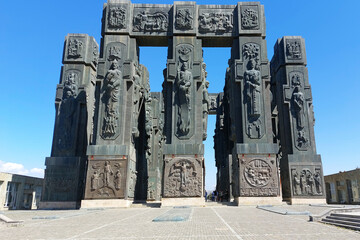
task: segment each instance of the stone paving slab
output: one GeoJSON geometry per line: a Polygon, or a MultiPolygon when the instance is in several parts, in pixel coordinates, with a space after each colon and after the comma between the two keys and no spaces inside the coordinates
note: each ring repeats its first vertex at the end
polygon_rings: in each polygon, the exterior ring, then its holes
{"type": "MultiPolygon", "coordinates": [[[[7,224],[0,224],[0,239],[39,239],[43,240],[70,239],[92,240],[97,239],[203,239],[212,239],[277,240],[294,240],[298,239],[305,240],[321,240],[338,239],[347,240],[360,239],[360,234],[354,231],[320,223],[308,221],[308,216],[284,215],[274,213],[251,207],[243,207],[225,206],[221,207],[191,207],[191,216],[187,221],[179,222],[152,222],[153,218],[163,215],[173,208],[139,208],[117,209],[102,209],[93,211],[85,210],[51,211],[9,211],[4,214],[13,219],[25,221],[20,225],[14,226],[7,224]]],[[[298,207],[290,206],[291,210],[297,209],[314,212],[310,206],[304,206],[298,207]]],[[[320,210],[316,208],[315,212],[320,210]]]]}

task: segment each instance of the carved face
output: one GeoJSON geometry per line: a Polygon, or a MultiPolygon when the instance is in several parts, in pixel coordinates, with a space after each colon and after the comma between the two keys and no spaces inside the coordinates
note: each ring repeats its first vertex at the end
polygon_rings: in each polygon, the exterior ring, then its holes
{"type": "Polygon", "coordinates": [[[111,68],[114,69],[118,69],[119,65],[117,60],[114,60],[112,63],[111,68]]]}

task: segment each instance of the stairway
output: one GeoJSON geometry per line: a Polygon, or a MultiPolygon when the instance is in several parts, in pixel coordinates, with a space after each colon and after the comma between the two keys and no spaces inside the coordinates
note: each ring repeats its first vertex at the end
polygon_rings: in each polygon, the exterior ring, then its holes
{"type": "Polygon", "coordinates": [[[331,224],[340,227],[348,228],[353,230],[360,231],[360,212],[355,212],[351,213],[332,213],[321,220],[322,223],[331,224]]]}

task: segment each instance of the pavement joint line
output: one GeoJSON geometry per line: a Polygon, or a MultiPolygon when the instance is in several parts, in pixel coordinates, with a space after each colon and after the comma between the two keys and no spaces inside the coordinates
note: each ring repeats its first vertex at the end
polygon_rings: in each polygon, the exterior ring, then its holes
{"type": "Polygon", "coordinates": [[[110,226],[114,224],[131,218],[135,217],[139,215],[141,215],[150,211],[152,209],[147,209],[146,211],[138,213],[139,214],[132,215],[123,219],[120,219],[111,223],[105,224],[96,228],[90,230],[76,235],[66,239],[66,240],[71,239],[76,239],[76,238],[89,233],[96,231],[105,227],[110,226]]]}
{"type": "Polygon", "coordinates": [[[236,232],[233,228],[230,228],[232,227],[228,224],[226,222],[218,213],[214,208],[211,208],[214,212],[227,227],[234,235],[237,239],[242,240],[243,240],[236,232]]]}

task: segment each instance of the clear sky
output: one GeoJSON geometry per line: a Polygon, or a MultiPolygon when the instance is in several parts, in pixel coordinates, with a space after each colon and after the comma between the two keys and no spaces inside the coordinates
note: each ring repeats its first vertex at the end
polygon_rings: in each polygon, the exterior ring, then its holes
{"type": "MultiPolygon", "coordinates": [[[[54,102],[56,86],[59,81],[64,39],[68,33],[85,33],[95,37],[100,44],[101,32],[101,17],[104,0],[84,0],[38,1],[17,0],[19,1],[0,1],[0,68],[1,72],[0,117],[0,171],[14,172],[41,177],[44,166],[45,157],[50,156],[55,114],[54,102]]],[[[305,38],[310,83],[312,87],[313,101],[316,121],[315,132],[318,153],[322,156],[323,166],[325,175],[360,167],[360,82],[359,71],[360,65],[360,44],[359,17],[360,1],[354,0],[345,1],[315,0],[294,1],[265,0],[260,1],[265,7],[268,54],[269,61],[273,54],[273,47],[277,38],[284,36],[301,36],[305,38]]],[[[204,57],[207,67],[210,92],[222,92],[227,61],[230,56],[230,50],[225,48],[204,48],[204,57]]],[[[149,68],[151,91],[160,91],[163,79],[162,72],[166,65],[166,48],[141,47],[140,62],[149,68]]],[[[215,185],[214,153],[212,139],[216,117],[211,115],[208,126],[208,139],[205,143],[206,148],[207,190],[215,185]]],[[[236,4],[236,1],[222,0],[197,1],[198,4],[236,4]]],[[[134,0],[133,3],[173,3],[170,1],[146,0],[134,0]]]]}

